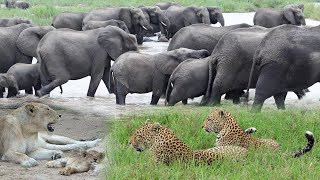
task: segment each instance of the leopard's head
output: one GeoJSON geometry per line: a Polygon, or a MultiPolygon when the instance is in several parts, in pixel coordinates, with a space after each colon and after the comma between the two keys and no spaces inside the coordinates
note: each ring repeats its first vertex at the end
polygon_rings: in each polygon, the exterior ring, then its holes
{"type": "Polygon", "coordinates": [[[215,132],[217,135],[223,128],[224,121],[225,119],[225,115],[228,113],[224,111],[216,108],[211,112],[209,113],[204,122],[202,126],[202,127],[206,132],[210,133],[215,132]]]}
{"type": "Polygon", "coordinates": [[[139,152],[141,152],[151,147],[154,141],[154,139],[157,133],[156,134],[157,129],[158,129],[161,127],[159,123],[153,123],[148,119],[144,125],[136,130],[134,134],[131,137],[129,141],[129,144],[139,152]]]}

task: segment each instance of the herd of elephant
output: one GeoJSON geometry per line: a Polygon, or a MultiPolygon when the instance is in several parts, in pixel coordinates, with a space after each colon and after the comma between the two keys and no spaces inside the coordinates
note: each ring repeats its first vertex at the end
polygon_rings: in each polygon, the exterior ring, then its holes
{"type": "Polygon", "coordinates": [[[161,96],[165,95],[167,105],[173,105],[180,101],[186,104],[188,98],[203,96],[201,104],[209,104],[216,105],[220,103],[222,94],[226,94],[225,99],[232,99],[234,103],[239,103],[241,95],[247,97],[248,93],[244,95],[244,89],[256,88],[253,110],[260,111],[265,100],[273,95],[278,109],[285,108],[284,102],[288,91],[294,91],[299,99],[308,92],[307,88],[320,80],[320,27],[296,26],[306,24],[303,15],[303,5],[289,5],[281,9],[258,9],[254,17],[254,26],[243,24],[224,26],[224,20],[220,7],[184,7],[176,3],[159,3],[152,7],[128,7],[106,8],[93,10],[87,13],[62,13],[56,16],[53,20],[52,26],[37,26],[26,20],[16,19],[0,19],[0,89],[0,98],[8,87],[8,97],[15,96],[20,89],[25,89],[27,93],[33,94],[32,86],[40,97],[50,93],[55,88],[61,86],[69,80],[80,79],[87,76],[91,76],[89,87],[87,95],[93,97],[102,79],[109,92],[116,94],[116,103],[124,105],[127,93],[145,93],[152,92],[151,104],[157,104],[161,96]],[[138,53],[138,44],[143,42],[143,37],[156,32],[161,32],[160,39],[171,39],[167,51],[153,55],[138,53]],[[209,24],[220,22],[222,27],[213,27],[209,24]],[[38,60],[38,64],[31,64],[33,56],[38,60]]]}

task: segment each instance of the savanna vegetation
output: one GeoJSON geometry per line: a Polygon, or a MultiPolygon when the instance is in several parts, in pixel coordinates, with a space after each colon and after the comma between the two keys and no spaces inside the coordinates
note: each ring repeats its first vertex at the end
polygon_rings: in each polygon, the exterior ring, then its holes
{"type": "MultiPolygon", "coordinates": [[[[166,0],[121,0],[28,0],[32,6],[29,10],[13,9],[0,9],[0,17],[22,17],[31,19],[35,24],[44,25],[50,25],[52,21],[53,17],[61,12],[67,11],[72,12],[87,12],[91,10],[99,7],[118,6],[137,6],[142,5],[149,6],[153,5],[158,2],[169,2],[166,0]]],[[[283,7],[288,4],[299,3],[305,3],[305,14],[307,18],[320,19],[320,7],[315,7],[316,0],[302,0],[298,1],[294,0],[201,0],[197,1],[189,0],[177,0],[174,2],[178,2],[184,5],[209,6],[217,6],[222,7],[224,12],[244,12],[255,11],[255,9],[263,7],[273,7],[278,8],[283,7]]]]}
{"type": "Polygon", "coordinates": [[[169,166],[162,164],[156,164],[149,151],[138,152],[127,144],[130,137],[136,129],[144,124],[146,119],[150,118],[154,122],[158,122],[164,126],[171,128],[181,140],[194,149],[206,149],[214,146],[216,134],[207,134],[201,127],[206,115],[214,108],[210,107],[178,106],[167,108],[166,111],[153,111],[148,114],[133,116],[124,121],[116,121],[113,125],[109,143],[107,145],[108,162],[107,179],[212,179],[313,179],[317,179],[320,175],[320,147],[316,144],[311,152],[299,158],[291,158],[292,153],[306,144],[305,131],[309,130],[314,133],[316,140],[319,138],[320,112],[317,108],[309,109],[298,109],[294,108],[284,111],[278,111],[273,108],[266,108],[260,113],[255,114],[248,111],[247,107],[232,106],[231,104],[220,107],[229,111],[237,118],[239,123],[243,129],[250,127],[256,127],[258,131],[252,135],[257,137],[274,139],[280,143],[282,148],[280,152],[275,152],[268,150],[257,150],[251,149],[247,158],[240,161],[224,160],[214,162],[211,166],[205,165],[196,165],[191,162],[186,164],[174,163],[169,166]]]}

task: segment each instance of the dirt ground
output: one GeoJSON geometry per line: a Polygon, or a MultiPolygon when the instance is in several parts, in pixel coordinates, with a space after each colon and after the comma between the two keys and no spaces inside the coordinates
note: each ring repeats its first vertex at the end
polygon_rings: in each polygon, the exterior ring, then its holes
{"type": "MultiPolygon", "coordinates": [[[[56,111],[62,115],[60,122],[55,125],[55,129],[54,133],[58,135],[62,135],[78,140],[85,139],[89,140],[99,138],[103,139],[102,143],[93,149],[103,152],[105,146],[102,144],[104,143],[108,125],[108,122],[106,122],[106,116],[101,115],[93,113],[83,112],[61,106],[57,106],[52,102],[50,102],[45,104],[47,104],[54,108],[56,111]]],[[[29,168],[25,168],[17,164],[6,162],[0,161],[0,180],[15,180],[19,179],[38,180],[82,180],[105,179],[105,170],[102,164],[93,171],[91,169],[89,172],[77,174],[74,174],[68,177],[59,174],[59,169],[53,168],[46,168],[44,164],[48,161],[39,161],[39,165],[35,167],[29,168]]],[[[6,102],[0,101],[0,116],[3,116],[8,113],[12,111],[22,103],[22,100],[12,101],[6,102]]],[[[70,152],[67,152],[66,155],[67,157],[70,152]]]]}

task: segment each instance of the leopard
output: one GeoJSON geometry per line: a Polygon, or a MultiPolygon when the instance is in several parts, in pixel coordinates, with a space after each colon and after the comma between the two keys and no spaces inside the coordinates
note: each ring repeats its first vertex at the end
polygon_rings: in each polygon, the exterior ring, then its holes
{"type": "Polygon", "coordinates": [[[239,146],[234,146],[230,145],[217,147],[201,150],[193,150],[176,136],[174,132],[170,129],[161,125],[157,122],[152,123],[151,120],[148,119],[145,124],[136,130],[129,140],[129,143],[136,151],[141,152],[148,149],[150,150],[155,160],[156,164],[163,163],[168,165],[175,161],[185,162],[186,163],[193,159],[197,163],[212,165],[213,161],[226,158],[234,160],[238,160],[246,156],[248,151],[247,149],[239,146]]]}
{"type": "MultiPolygon", "coordinates": [[[[242,130],[235,117],[233,117],[231,113],[227,111],[220,109],[216,108],[211,112],[209,113],[203,123],[202,128],[208,133],[214,132],[217,136],[215,146],[225,146],[229,145],[240,146],[246,148],[255,148],[253,149],[262,148],[268,148],[272,150],[280,150],[281,148],[280,144],[276,141],[272,139],[268,139],[258,138],[254,137],[242,130]]],[[[298,157],[310,151],[315,143],[313,133],[309,131],[305,131],[305,136],[308,142],[306,146],[296,152],[293,153],[293,157],[298,157]]]]}

